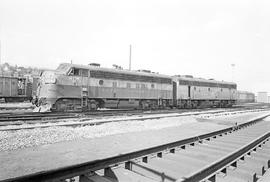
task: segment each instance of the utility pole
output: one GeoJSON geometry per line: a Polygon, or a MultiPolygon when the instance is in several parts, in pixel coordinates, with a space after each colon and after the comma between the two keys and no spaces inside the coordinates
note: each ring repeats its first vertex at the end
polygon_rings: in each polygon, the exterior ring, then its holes
{"type": "Polygon", "coordinates": [[[2,61],[1,59],[2,57],[2,51],[1,53],[2,48],[1,43],[1,39],[0,42],[0,66],[2,61]]]}
{"type": "Polygon", "coordinates": [[[129,70],[131,70],[131,60],[132,48],[130,44],[129,58],[129,70]]]}
{"type": "Polygon", "coordinates": [[[233,83],[234,79],[234,70],[235,64],[231,64],[232,70],[232,80],[231,80],[233,83]]]}
{"type": "Polygon", "coordinates": [[[2,63],[2,51],[1,53],[2,49],[1,40],[0,41],[0,73],[3,75],[1,63],[2,63]]]}

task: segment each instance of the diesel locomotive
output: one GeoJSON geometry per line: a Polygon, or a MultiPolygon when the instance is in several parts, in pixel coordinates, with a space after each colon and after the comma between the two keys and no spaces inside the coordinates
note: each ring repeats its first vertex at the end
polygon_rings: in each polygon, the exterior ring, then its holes
{"type": "Polygon", "coordinates": [[[95,110],[99,108],[123,108],[146,109],[151,109],[171,107],[182,108],[215,107],[228,107],[236,102],[236,84],[228,82],[203,79],[201,78],[194,78],[190,76],[169,76],[156,73],[146,70],[133,71],[120,69],[102,68],[99,64],[81,65],[62,63],[55,71],[44,71],[41,76],[34,104],[37,106],[35,110],[40,112],[53,111],[60,111],[95,110]]]}
{"type": "Polygon", "coordinates": [[[255,94],[251,92],[245,91],[239,91],[238,89],[237,94],[237,103],[251,103],[255,102],[255,94]]]}

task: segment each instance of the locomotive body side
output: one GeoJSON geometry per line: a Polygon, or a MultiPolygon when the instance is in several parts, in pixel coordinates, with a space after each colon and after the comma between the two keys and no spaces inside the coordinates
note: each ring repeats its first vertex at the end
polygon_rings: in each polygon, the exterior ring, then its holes
{"type": "Polygon", "coordinates": [[[237,91],[237,103],[251,103],[255,102],[255,94],[251,92],[245,91],[237,91]]]}
{"type": "Polygon", "coordinates": [[[109,69],[97,67],[68,64],[63,64],[59,66],[65,68],[64,71],[48,72],[49,71],[43,73],[38,91],[38,106],[43,105],[47,105],[46,110],[50,109],[59,111],[84,109],[89,110],[98,108],[152,108],[163,107],[171,105],[172,97],[172,81],[171,77],[167,76],[149,73],[143,73],[139,72],[113,69],[109,69]]]}
{"type": "Polygon", "coordinates": [[[177,90],[175,98],[177,99],[176,103],[177,107],[182,108],[187,108],[208,107],[228,107],[235,103],[236,99],[236,84],[228,82],[223,82],[213,80],[209,80],[198,78],[192,78],[181,76],[174,77],[174,81],[177,86],[177,90]]]}

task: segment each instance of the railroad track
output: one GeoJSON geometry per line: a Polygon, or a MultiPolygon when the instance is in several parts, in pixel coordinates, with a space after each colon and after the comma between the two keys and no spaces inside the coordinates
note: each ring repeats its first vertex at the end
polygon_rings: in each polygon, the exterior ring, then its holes
{"type": "MultiPolygon", "coordinates": [[[[149,110],[150,111],[145,110],[123,109],[101,110],[89,112],[72,111],[70,112],[52,112],[54,113],[48,112],[44,113],[34,112],[16,112],[18,113],[10,112],[0,112],[0,122],[16,121],[21,120],[19,121],[40,120],[44,117],[44,120],[49,120],[50,118],[54,119],[58,117],[60,118],[58,119],[64,118],[62,119],[83,116],[95,116],[99,115],[103,116],[109,115],[107,116],[118,114],[116,113],[123,114],[128,114],[126,113],[134,114],[138,114],[142,113],[146,114],[147,112],[152,114],[155,113],[162,113],[179,112],[183,113],[184,112],[194,112],[214,110],[219,110],[222,108],[206,108],[202,109],[177,109],[149,110]]],[[[227,111],[242,110],[266,109],[270,108],[269,107],[263,106],[264,107],[260,106],[259,107],[255,106],[245,106],[247,107],[241,106],[235,106],[234,108],[230,108],[222,109],[227,111]]]]}
{"type": "MultiPolygon", "coordinates": [[[[17,121],[44,120],[55,119],[59,119],[74,118],[92,116],[108,116],[126,114],[152,114],[159,113],[157,114],[164,113],[170,113],[175,112],[177,111],[181,113],[188,112],[196,112],[203,111],[202,109],[192,110],[155,110],[151,111],[135,110],[123,110],[117,109],[119,110],[102,110],[94,112],[79,112],[59,113],[37,113],[33,112],[17,113],[18,114],[10,113],[0,113],[0,123],[2,122],[17,121]]],[[[209,110],[211,109],[207,109],[205,110],[209,110]]],[[[221,111],[216,111],[219,112],[221,111]]]]}
{"type": "Polygon", "coordinates": [[[7,180],[5,181],[60,181],[77,179],[87,182],[104,181],[108,182],[123,181],[175,181],[179,182],[210,181],[231,181],[235,182],[242,181],[257,181],[265,172],[270,166],[270,122],[261,120],[270,114],[267,114],[248,122],[235,127],[229,127],[225,129],[175,142],[133,152],[119,155],[112,157],[88,162],[80,164],[38,173],[7,180]]]}
{"type": "MultiPolygon", "coordinates": [[[[110,116],[128,114],[152,114],[159,113],[157,114],[164,113],[172,113],[177,112],[179,113],[190,112],[211,111],[220,110],[220,108],[206,108],[204,109],[184,109],[156,110],[145,111],[145,110],[122,109],[110,110],[102,110],[90,112],[58,112],[54,113],[46,112],[48,113],[28,112],[15,113],[13,112],[6,112],[0,113],[0,123],[6,122],[21,121],[32,121],[43,120],[58,119],[62,119],[75,118],[82,117],[103,116],[110,116]]],[[[260,107],[236,107],[234,108],[230,108],[224,109],[224,111],[249,110],[259,109],[266,110],[268,109],[268,107],[264,108],[260,107]]],[[[217,111],[217,113],[219,112],[221,111],[217,111]]]]}
{"type": "MultiPolygon", "coordinates": [[[[48,117],[44,113],[40,115],[39,114],[33,115],[26,115],[20,116],[20,115],[9,118],[0,118],[0,126],[12,126],[8,127],[0,128],[0,131],[11,131],[27,129],[43,128],[52,127],[62,126],[69,127],[74,127],[92,125],[92,126],[99,125],[107,123],[115,122],[130,121],[136,120],[155,119],[165,118],[172,117],[186,116],[208,114],[215,114],[233,112],[247,112],[247,111],[251,112],[264,111],[262,110],[256,110],[252,109],[248,110],[240,111],[234,109],[232,110],[219,110],[199,111],[187,112],[182,111],[179,113],[174,113],[170,115],[157,115],[161,113],[155,112],[145,112],[137,110],[132,110],[130,111],[126,110],[118,111],[114,110],[111,112],[103,112],[102,116],[125,115],[125,114],[132,115],[138,115],[137,117],[127,118],[128,117],[122,118],[116,118],[112,119],[112,118],[100,120],[95,120],[93,121],[89,120],[89,116],[97,115],[101,113],[86,113],[86,115],[79,114],[73,113],[67,114],[51,113],[48,117]],[[61,118],[62,119],[69,119],[72,118],[80,118],[79,121],[75,121],[59,122],[61,118]],[[22,121],[32,121],[39,120],[38,125],[33,125],[38,123],[36,122],[32,122],[28,123],[22,122],[14,122],[13,119],[18,120],[19,117],[22,121]],[[19,126],[24,124],[31,124],[26,126],[19,126]],[[52,122],[53,119],[56,119],[56,121],[52,122]],[[151,113],[153,115],[146,116],[151,113]],[[10,118],[13,121],[13,122],[10,122],[10,118]],[[143,113],[145,116],[141,117],[143,113]]],[[[170,111],[165,114],[171,113],[170,111]]]]}
{"type": "Polygon", "coordinates": [[[59,119],[75,118],[85,116],[95,116],[99,115],[103,116],[112,115],[119,113],[119,114],[128,113],[142,113],[142,111],[140,110],[134,110],[121,109],[117,110],[104,110],[92,112],[77,112],[59,113],[60,112],[52,113],[48,112],[48,113],[26,112],[22,113],[15,113],[17,114],[11,113],[0,113],[0,122],[19,121],[40,120],[59,119]]]}
{"type": "Polygon", "coordinates": [[[34,109],[34,106],[24,107],[15,107],[17,106],[12,107],[8,107],[0,106],[0,110],[29,110],[34,109]]]}

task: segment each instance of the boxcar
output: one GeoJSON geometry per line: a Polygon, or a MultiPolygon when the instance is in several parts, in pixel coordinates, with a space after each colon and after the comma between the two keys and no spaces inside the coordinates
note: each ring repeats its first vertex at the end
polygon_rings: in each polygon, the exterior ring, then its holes
{"type": "Polygon", "coordinates": [[[26,78],[15,77],[7,76],[0,76],[0,99],[4,99],[6,103],[7,102],[14,102],[19,101],[30,100],[31,98],[31,85],[27,80],[26,78]]]}

